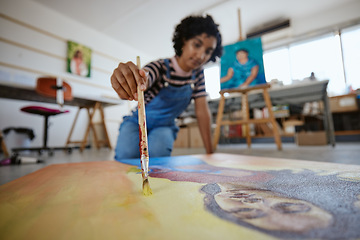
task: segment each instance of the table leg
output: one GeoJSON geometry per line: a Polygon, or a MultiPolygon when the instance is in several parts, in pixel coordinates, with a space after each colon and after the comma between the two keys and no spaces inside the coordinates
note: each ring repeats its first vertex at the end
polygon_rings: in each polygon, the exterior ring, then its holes
{"type": "Polygon", "coordinates": [[[324,127],[326,131],[327,135],[328,143],[330,143],[334,148],[335,146],[335,141],[334,126],[332,116],[330,109],[329,99],[326,93],[325,92],[323,101],[324,105],[324,127]]]}
{"type": "Polygon", "coordinates": [[[78,141],[71,141],[71,139],[76,123],[80,112],[83,107],[79,107],[78,111],[77,112],[74,120],[70,131],[66,142],[66,146],[67,146],[72,143],[82,143],[78,141]]]}
{"type": "Polygon", "coordinates": [[[101,116],[101,124],[104,130],[105,138],[105,140],[103,142],[108,145],[108,146],[111,150],[112,148],[110,140],[107,129],[105,122],[105,117],[104,110],[102,105],[101,103],[99,109],[101,116]]]}

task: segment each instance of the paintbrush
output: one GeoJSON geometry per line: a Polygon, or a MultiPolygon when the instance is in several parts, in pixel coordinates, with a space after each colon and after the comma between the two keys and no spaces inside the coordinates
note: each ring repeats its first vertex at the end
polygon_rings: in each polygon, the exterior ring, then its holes
{"type": "MultiPolygon", "coordinates": [[[[137,88],[138,98],[138,113],[139,133],[139,137],[140,157],[142,174],[143,184],[142,188],[143,190],[143,194],[147,196],[151,195],[152,191],[149,184],[148,175],[149,156],[148,151],[147,129],[146,122],[145,106],[144,101],[144,94],[142,90],[141,91],[140,86],[139,83],[137,88]]],[[[140,58],[138,55],[137,58],[137,65],[140,70],[141,68],[140,62],[140,58]]]]}

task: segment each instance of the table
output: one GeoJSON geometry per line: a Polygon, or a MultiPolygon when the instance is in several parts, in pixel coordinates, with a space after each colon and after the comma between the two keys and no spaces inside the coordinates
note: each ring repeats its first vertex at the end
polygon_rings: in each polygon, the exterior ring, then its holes
{"type": "MultiPolygon", "coordinates": [[[[24,100],[37,102],[52,103],[56,103],[56,99],[54,99],[42,96],[36,93],[34,87],[25,86],[21,85],[6,85],[0,83],[0,98],[5,98],[17,100],[24,100]]],[[[118,104],[122,104],[123,102],[122,100],[110,97],[102,96],[104,97],[98,96],[94,96],[85,94],[80,96],[74,96],[73,100],[69,101],[64,101],[64,105],[75,106],[94,106],[96,102],[100,102],[104,106],[108,106],[118,104]]]]}
{"type": "Polygon", "coordinates": [[[60,164],[52,165],[0,186],[0,239],[168,239],[341,239],[360,239],[360,166],[296,160],[226,154],[214,154],[210,155],[196,155],[155,158],[150,158],[150,185],[154,194],[149,197],[143,196],[141,190],[142,182],[139,159],[131,159],[120,162],[106,161],[60,164]]]}
{"type": "MultiPolygon", "coordinates": [[[[80,151],[83,151],[86,145],[90,129],[93,131],[94,137],[94,141],[98,149],[102,143],[112,149],[109,137],[104,120],[104,113],[103,108],[110,105],[123,104],[122,100],[110,97],[94,96],[84,94],[80,96],[74,96],[73,100],[69,101],[64,101],[64,105],[77,106],[78,110],[67,139],[66,146],[70,144],[80,144],[80,151]],[[71,140],[72,135],[79,113],[82,109],[86,110],[88,115],[89,121],[86,131],[85,131],[83,139],[75,141],[71,140]],[[98,140],[93,122],[94,114],[99,109],[101,116],[100,123],[104,130],[106,140],[98,140]]],[[[42,96],[36,93],[34,87],[19,85],[0,84],[0,98],[5,98],[17,100],[24,100],[37,102],[52,103],[56,104],[56,99],[54,99],[42,96]]]]}
{"type": "MultiPolygon", "coordinates": [[[[327,138],[329,143],[335,146],[335,138],[333,122],[327,91],[328,79],[323,81],[319,81],[307,82],[290,85],[279,87],[271,87],[268,91],[273,105],[279,105],[290,104],[303,106],[306,102],[322,101],[324,105],[323,120],[325,130],[327,134],[327,138]]],[[[225,104],[225,111],[233,111],[240,110],[241,104],[241,97],[238,95],[232,95],[227,97],[225,104]]],[[[261,108],[265,107],[265,103],[261,93],[252,93],[248,94],[249,108],[261,108]]],[[[213,114],[218,112],[219,99],[213,99],[208,102],[210,110],[213,114]]],[[[190,116],[194,116],[194,105],[192,104],[182,116],[183,117],[190,116]]]]}

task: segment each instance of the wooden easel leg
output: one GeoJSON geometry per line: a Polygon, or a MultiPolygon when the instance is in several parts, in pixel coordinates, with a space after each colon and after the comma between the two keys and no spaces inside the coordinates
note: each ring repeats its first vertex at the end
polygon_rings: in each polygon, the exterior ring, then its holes
{"type": "Polygon", "coordinates": [[[269,118],[272,124],[273,128],[273,132],[275,141],[277,145],[277,149],[280,150],[282,150],[282,146],[281,139],[279,132],[278,126],[273,113],[272,109],[272,105],[270,97],[268,93],[267,89],[263,89],[263,94],[266,106],[267,106],[269,114],[269,118]]]}
{"type": "Polygon", "coordinates": [[[86,107],[89,119],[89,122],[83,138],[80,148],[80,152],[82,152],[84,149],[87,142],[88,135],[91,127],[91,123],[92,119],[90,109],[89,107],[86,107]]]}
{"type": "Polygon", "coordinates": [[[100,108],[101,104],[102,103],[96,102],[95,107],[94,105],[93,111],[90,118],[90,126],[93,132],[94,136],[94,137],[95,144],[98,150],[100,147],[99,139],[98,139],[95,127],[93,121],[92,121],[94,116],[96,112],[96,110],[98,110],[100,108]]]}
{"type": "Polygon", "coordinates": [[[222,126],[223,110],[224,112],[225,98],[223,94],[222,93],[219,103],[217,116],[215,132],[214,133],[213,147],[214,151],[216,150],[218,142],[219,142],[221,126],[222,126]]]}
{"type": "Polygon", "coordinates": [[[79,107],[78,111],[77,112],[74,120],[70,131],[66,142],[66,146],[67,146],[71,143],[72,143],[71,139],[73,132],[74,129],[78,118],[80,112],[82,108],[83,107],[79,107]]]}
{"type": "Polygon", "coordinates": [[[101,143],[105,142],[106,145],[111,149],[112,149],[110,141],[105,123],[105,119],[104,112],[102,105],[100,102],[96,102],[94,106],[90,107],[86,107],[88,115],[89,120],[88,125],[81,143],[80,151],[82,152],[88,140],[88,135],[89,137],[90,130],[92,130],[94,139],[94,142],[97,149],[101,148],[101,143]],[[97,110],[99,110],[101,115],[101,121],[100,123],[103,128],[105,132],[105,138],[107,138],[103,141],[100,141],[96,132],[96,129],[93,120],[95,114],[97,110]]]}
{"type": "Polygon", "coordinates": [[[247,93],[243,93],[242,98],[242,109],[244,117],[244,120],[247,122],[245,123],[246,139],[248,148],[251,148],[251,138],[249,124],[249,111],[248,98],[247,93]]]}
{"type": "Polygon", "coordinates": [[[105,118],[104,111],[102,104],[100,104],[100,108],[99,108],[101,116],[101,123],[103,127],[105,135],[105,142],[110,149],[112,149],[111,143],[110,140],[107,129],[105,122],[105,118]]]}

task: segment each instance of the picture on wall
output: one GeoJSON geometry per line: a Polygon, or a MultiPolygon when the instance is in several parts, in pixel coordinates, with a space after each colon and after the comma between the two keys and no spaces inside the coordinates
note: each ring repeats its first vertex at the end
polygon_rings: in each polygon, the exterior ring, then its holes
{"type": "Polygon", "coordinates": [[[89,48],[78,43],[72,41],[68,41],[67,44],[68,45],[67,52],[67,71],[70,73],[85,77],[90,77],[91,73],[91,58],[92,50],[89,48]]]}
{"type": "Polygon", "coordinates": [[[241,41],[234,44],[224,46],[224,53],[221,59],[221,89],[226,89],[241,88],[249,86],[253,86],[258,84],[262,84],[266,83],[263,62],[263,54],[261,38],[255,38],[247,40],[241,41]]]}

